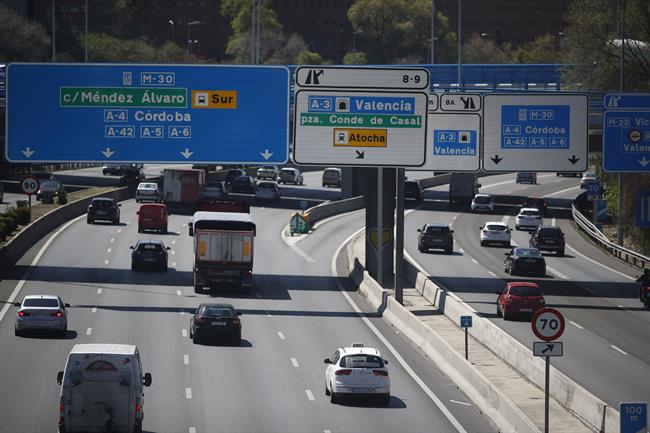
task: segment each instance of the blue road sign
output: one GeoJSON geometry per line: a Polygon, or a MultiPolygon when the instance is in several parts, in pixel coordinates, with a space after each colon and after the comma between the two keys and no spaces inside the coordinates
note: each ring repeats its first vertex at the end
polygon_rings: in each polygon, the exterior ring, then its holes
{"type": "Polygon", "coordinates": [[[538,105],[534,106],[520,105],[502,105],[501,110],[502,127],[501,142],[502,149],[518,148],[525,149],[568,149],[570,140],[570,107],[566,105],[538,105]]]}
{"type": "Polygon", "coordinates": [[[7,71],[6,154],[8,160],[14,162],[85,161],[94,162],[178,162],[235,164],[254,163],[283,164],[288,158],[289,106],[289,76],[287,67],[247,66],[210,66],[111,64],[10,64],[7,71]]]}
{"type": "Polygon", "coordinates": [[[643,402],[637,403],[620,403],[620,433],[643,433],[647,432],[648,424],[648,416],[647,403],[643,402]]]}
{"type": "Polygon", "coordinates": [[[477,131],[473,130],[433,130],[433,137],[434,141],[433,150],[433,155],[438,156],[476,156],[478,153],[478,148],[477,131]]]}
{"type": "Polygon", "coordinates": [[[605,111],[604,116],[603,155],[603,167],[604,171],[625,172],[650,172],[650,104],[645,111],[605,111]]]}
{"type": "Polygon", "coordinates": [[[312,95],[308,97],[308,112],[344,113],[367,114],[415,114],[415,97],[388,97],[366,96],[316,96],[312,95]]]}
{"type": "Polygon", "coordinates": [[[604,221],[607,215],[607,200],[603,199],[599,199],[597,202],[597,220],[600,221],[604,221]]]}
{"type": "Polygon", "coordinates": [[[472,327],[472,316],[460,316],[460,327],[463,328],[467,328],[472,327]]]}
{"type": "Polygon", "coordinates": [[[636,198],[636,223],[637,227],[642,228],[650,228],[650,190],[641,190],[637,191],[636,198]]]}
{"type": "Polygon", "coordinates": [[[612,94],[608,94],[603,98],[604,106],[606,110],[646,109],[650,109],[650,94],[636,93],[635,94],[629,93],[614,93],[612,94]]]}
{"type": "Polygon", "coordinates": [[[601,186],[599,182],[595,181],[593,182],[588,182],[586,185],[587,195],[587,199],[591,201],[594,201],[598,199],[600,195],[601,190],[601,186]]]}

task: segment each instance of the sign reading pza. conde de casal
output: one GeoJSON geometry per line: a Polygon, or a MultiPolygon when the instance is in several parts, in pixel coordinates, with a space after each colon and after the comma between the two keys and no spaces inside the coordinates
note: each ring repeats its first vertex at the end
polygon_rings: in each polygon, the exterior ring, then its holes
{"type": "Polygon", "coordinates": [[[265,163],[284,163],[288,158],[288,70],[283,67],[62,64],[11,64],[8,68],[7,140],[6,153],[8,160],[20,162],[76,161],[155,162],[265,163]]]}

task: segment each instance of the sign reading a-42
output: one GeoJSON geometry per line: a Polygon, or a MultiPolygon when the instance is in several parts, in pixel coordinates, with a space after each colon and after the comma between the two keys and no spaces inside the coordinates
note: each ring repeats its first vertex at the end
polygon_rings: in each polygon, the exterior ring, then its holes
{"type": "Polygon", "coordinates": [[[11,162],[48,162],[52,161],[125,162],[259,163],[280,164],[288,160],[289,102],[288,89],[289,75],[286,67],[244,66],[101,64],[10,64],[7,69],[7,106],[6,157],[11,162]]]}
{"type": "Polygon", "coordinates": [[[485,94],[483,102],[483,137],[484,149],[482,157],[484,170],[489,172],[508,171],[539,171],[568,172],[585,171],[587,164],[588,140],[588,100],[586,95],[576,94],[485,94]]]}

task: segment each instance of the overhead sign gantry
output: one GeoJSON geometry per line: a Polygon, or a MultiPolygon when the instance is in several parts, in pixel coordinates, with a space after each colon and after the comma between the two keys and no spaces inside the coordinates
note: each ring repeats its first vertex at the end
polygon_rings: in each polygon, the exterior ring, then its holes
{"type": "Polygon", "coordinates": [[[10,162],[150,162],[173,163],[177,162],[242,164],[247,163],[281,164],[288,160],[289,116],[289,76],[287,67],[244,66],[101,64],[10,64],[7,71],[6,156],[10,162]]]}

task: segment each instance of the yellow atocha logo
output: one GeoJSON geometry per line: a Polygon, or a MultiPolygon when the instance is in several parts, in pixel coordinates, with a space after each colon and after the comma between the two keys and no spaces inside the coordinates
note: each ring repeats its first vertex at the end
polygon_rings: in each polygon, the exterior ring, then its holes
{"type": "Polygon", "coordinates": [[[333,146],[356,147],[387,147],[387,129],[361,129],[339,128],[333,128],[334,138],[333,146]]]}
{"type": "Polygon", "coordinates": [[[197,109],[205,108],[210,109],[237,109],[237,91],[231,90],[192,90],[192,108],[197,109]]]}

